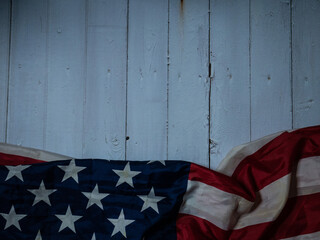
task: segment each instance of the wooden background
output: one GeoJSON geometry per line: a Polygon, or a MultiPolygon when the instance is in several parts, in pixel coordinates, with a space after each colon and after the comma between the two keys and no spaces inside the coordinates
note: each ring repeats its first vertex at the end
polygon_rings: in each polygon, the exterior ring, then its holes
{"type": "Polygon", "coordinates": [[[38,148],[80,158],[88,157],[113,159],[146,160],[180,159],[192,161],[214,169],[232,147],[278,131],[320,124],[320,2],[316,0],[242,0],[82,0],[0,0],[0,141],[30,147],[38,148]]]}

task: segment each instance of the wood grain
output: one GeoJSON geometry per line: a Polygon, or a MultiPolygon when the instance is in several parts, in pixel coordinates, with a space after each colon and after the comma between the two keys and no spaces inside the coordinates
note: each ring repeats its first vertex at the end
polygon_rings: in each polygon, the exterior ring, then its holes
{"type": "Polygon", "coordinates": [[[10,67],[9,96],[8,115],[7,138],[8,143],[37,148],[45,149],[44,142],[44,131],[46,124],[46,97],[47,71],[46,60],[47,18],[47,1],[35,0],[30,1],[14,0],[12,3],[12,25],[10,67]]]}
{"type": "Polygon", "coordinates": [[[127,120],[127,134],[129,138],[127,142],[127,160],[163,160],[167,158],[167,132],[166,128],[167,114],[167,46],[168,10],[167,1],[147,0],[141,0],[137,1],[129,1],[128,52],[127,120]]]}
{"type": "Polygon", "coordinates": [[[292,50],[293,58],[293,93],[294,115],[293,127],[298,128],[308,126],[316,125],[320,123],[320,70],[319,66],[320,60],[320,13],[320,2],[315,0],[306,2],[304,1],[293,1],[293,46],[292,50]]]}
{"type": "Polygon", "coordinates": [[[215,169],[220,162],[231,149],[231,146],[236,146],[250,141],[250,80],[249,57],[249,1],[217,0],[211,1],[211,36],[210,34],[212,52],[211,57],[212,69],[211,98],[211,121],[210,134],[211,144],[210,148],[211,162],[210,166],[215,169]]]}
{"type": "Polygon", "coordinates": [[[125,159],[125,143],[126,99],[126,72],[127,50],[127,0],[116,0],[110,1],[102,0],[96,1],[91,0],[88,5],[87,60],[87,69],[84,117],[84,136],[83,157],[103,158],[121,160],[125,159]]]}
{"type": "Polygon", "coordinates": [[[292,128],[292,114],[291,83],[290,74],[291,70],[290,37],[290,1],[271,0],[271,1],[256,0],[251,2],[251,97],[251,139],[253,140],[275,132],[286,130],[292,128]]]}
{"type": "Polygon", "coordinates": [[[107,159],[150,160],[178,159],[191,161],[214,169],[232,147],[278,131],[320,124],[320,71],[318,66],[320,53],[320,3],[316,0],[307,3],[295,0],[246,1],[222,0],[170,0],[166,1],[146,0],[129,1],[125,0],[28,0],[12,0],[12,20],[10,25],[10,0],[3,0],[0,4],[0,124],[0,141],[37,148],[75,157],[90,157],[107,159]]]}
{"type": "Polygon", "coordinates": [[[4,0],[0,2],[0,26],[1,24],[0,33],[0,142],[6,142],[6,132],[7,110],[7,100],[8,78],[9,57],[10,45],[10,27],[11,11],[10,0],[4,0]]]}
{"type": "Polygon", "coordinates": [[[49,14],[48,47],[48,78],[47,105],[45,141],[45,149],[65,155],[76,157],[82,157],[83,127],[83,114],[86,59],[86,26],[85,22],[86,18],[86,7],[85,0],[72,0],[68,1],[60,0],[55,1],[50,1],[49,14]]]}
{"type": "Polygon", "coordinates": [[[208,0],[194,1],[189,0],[181,1],[170,1],[169,50],[170,65],[169,66],[169,82],[168,147],[168,159],[179,159],[191,161],[202,165],[209,166],[209,84],[208,72],[209,62],[209,15],[208,10],[209,4],[208,0]]]}

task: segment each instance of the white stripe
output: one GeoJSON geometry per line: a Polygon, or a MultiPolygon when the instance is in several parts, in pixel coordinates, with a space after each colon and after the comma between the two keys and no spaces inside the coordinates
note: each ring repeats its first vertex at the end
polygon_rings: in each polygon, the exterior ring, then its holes
{"type": "Polygon", "coordinates": [[[248,213],[241,216],[236,224],[235,229],[239,229],[248,226],[275,220],[282,210],[286,203],[288,197],[291,197],[316,193],[320,192],[320,156],[301,159],[298,163],[296,174],[291,180],[291,173],[273,182],[262,189],[256,194],[260,198],[260,202],[255,209],[248,213]],[[291,189],[289,195],[289,187],[291,189]]]}
{"type": "Polygon", "coordinates": [[[30,148],[23,147],[4,143],[0,143],[0,152],[7,154],[9,154],[21,156],[36,159],[45,161],[64,160],[71,159],[71,157],[69,157],[62,155],[57,154],[41,150],[30,148]]]}
{"type": "Polygon", "coordinates": [[[237,220],[238,216],[250,210],[253,204],[253,203],[237,195],[226,192],[201,182],[188,180],[187,190],[184,196],[183,203],[181,207],[179,212],[187,214],[196,216],[204,219],[212,223],[218,227],[222,229],[227,230],[232,229],[237,220]]]}
{"type": "Polygon", "coordinates": [[[294,196],[298,196],[311,194],[320,192],[320,156],[315,156],[313,157],[305,158],[300,160],[298,163],[296,175],[296,184],[292,184],[292,187],[290,193],[290,197],[294,196]]]}
{"type": "Polygon", "coordinates": [[[315,233],[305,234],[293,237],[282,239],[283,240],[316,240],[320,239],[320,232],[313,232],[315,233]]]}
{"type": "Polygon", "coordinates": [[[285,205],[287,200],[289,191],[290,179],[291,174],[289,174],[273,182],[262,189],[257,193],[258,199],[255,201],[258,203],[257,207],[248,213],[245,214],[240,217],[234,229],[238,229],[257,224],[267,222],[273,221],[278,216],[285,205]]]}
{"type": "Polygon", "coordinates": [[[279,132],[262,138],[242,145],[233,148],[221,162],[217,169],[217,171],[229,176],[231,176],[232,175],[234,171],[243,159],[259,150],[262,147],[266,144],[271,141],[278,136],[284,132],[279,132]]]}
{"type": "MultiPolygon", "coordinates": [[[[320,156],[300,159],[298,164],[296,174],[291,181],[291,174],[286,175],[263,188],[257,194],[258,199],[256,200],[257,206],[249,212],[241,215],[233,229],[240,229],[248,226],[266,222],[270,222],[276,219],[282,210],[286,203],[289,195],[289,188],[296,189],[290,192],[290,197],[301,195],[316,193],[320,192],[320,156]]],[[[184,202],[179,212],[197,216],[207,220],[224,230],[231,229],[240,214],[249,209],[252,203],[236,195],[228,193],[203,183],[189,180],[187,191],[184,197],[184,202]],[[238,210],[237,208],[237,202],[242,202],[238,210]]]]}

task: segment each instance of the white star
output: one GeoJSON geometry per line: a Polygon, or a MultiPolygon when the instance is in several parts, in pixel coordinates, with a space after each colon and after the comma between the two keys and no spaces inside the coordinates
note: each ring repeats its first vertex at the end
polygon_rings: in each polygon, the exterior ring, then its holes
{"type": "Polygon", "coordinates": [[[152,187],[148,195],[142,196],[137,196],[140,197],[144,202],[144,203],[142,207],[141,212],[145,210],[150,207],[156,211],[159,214],[158,206],[157,203],[165,198],[166,197],[155,196],[154,190],[153,187],[152,187]]]}
{"type": "Polygon", "coordinates": [[[159,162],[163,165],[166,166],[165,161],[166,160],[154,160],[150,161],[146,164],[154,163],[155,162],[159,162]]]}
{"type": "Polygon", "coordinates": [[[64,166],[57,166],[60,168],[65,172],[64,176],[62,180],[62,182],[66,180],[71,177],[72,178],[78,183],[78,172],[79,172],[85,169],[87,167],[80,167],[76,166],[75,161],[76,160],[72,159],[69,164],[70,165],[64,166]]]}
{"type": "Polygon", "coordinates": [[[89,200],[86,208],[88,209],[88,208],[94,204],[95,204],[103,210],[103,206],[101,200],[109,195],[110,194],[104,193],[99,193],[98,189],[98,185],[96,183],[96,185],[92,192],[82,192],[89,200]]]}
{"type": "Polygon", "coordinates": [[[125,219],[124,212],[123,214],[123,209],[122,209],[118,218],[117,219],[113,219],[109,218],[107,219],[114,225],[114,229],[112,233],[111,237],[116,234],[116,233],[121,232],[124,237],[126,238],[126,229],[125,231],[126,226],[134,222],[136,220],[129,220],[125,219]]]}
{"type": "Polygon", "coordinates": [[[21,172],[27,168],[31,166],[25,165],[18,165],[16,166],[6,166],[6,167],[9,171],[6,179],[4,180],[6,181],[15,176],[21,180],[22,181],[24,181],[22,176],[21,172]]]}
{"type": "Polygon", "coordinates": [[[50,199],[49,200],[49,195],[58,190],[54,189],[46,189],[43,181],[41,181],[41,183],[39,187],[39,189],[31,190],[28,189],[28,191],[35,195],[35,198],[32,206],[33,206],[37,203],[41,201],[43,201],[49,205],[50,206],[51,206],[50,199]]]}
{"type": "Polygon", "coordinates": [[[5,217],[6,223],[4,230],[12,225],[13,225],[19,229],[21,232],[21,228],[19,222],[19,221],[27,215],[20,214],[16,214],[14,207],[13,205],[10,210],[9,214],[1,213],[0,213],[4,219],[5,217]]]}
{"type": "Polygon", "coordinates": [[[42,236],[41,235],[40,230],[39,230],[35,239],[36,240],[42,240],[42,236]]]}
{"type": "Polygon", "coordinates": [[[96,240],[95,234],[94,232],[91,240],[96,240]]]}
{"type": "Polygon", "coordinates": [[[68,227],[70,229],[74,232],[75,232],[75,227],[74,223],[82,217],[83,216],[78,216],[72,215],[72,213],[70,207],[69,205],[65,214],[66,215],[56,215],[58,214],[54,215],[62,221],[62,223],[60,227],[59,232],[68,227]]]}
{"type": "Polygon", "coordinates": [[[128,162],[125,167],[124,170],[112,170],[120,177],[116,185],[116,187],[123,183],[127,183],[132,187],[134,187],[132,178],[137,175],[141,173],[140,171],[132,171],[130,170],[130,166],[129,162],[128,162]]]}

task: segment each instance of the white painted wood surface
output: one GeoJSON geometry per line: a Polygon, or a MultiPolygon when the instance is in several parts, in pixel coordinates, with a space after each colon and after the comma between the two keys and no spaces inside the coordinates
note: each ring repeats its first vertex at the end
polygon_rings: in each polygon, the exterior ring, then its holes
{"type": "Polygon", "coordinates": [[[214,169],[230,149],[230,146],[236,146],[250,141],[250,80],[249,57],[249,1],[238,1],[228,0],[224,1],[218,0],[211,1],[211,29],[210,33],[211,43],[211,80],[211,110],[210,145],[211,167],[214,169]]]}
{"type": "Polygon", "coordinates": [[[260,0],[251,1],[251,96],[251,141],[260,138],[268,134],[292,128],[292,110],[290,66],[291,66],[290,43],[290,1],[272,0],[268,1],[260,0]]]}
{"type": "Polygon", "coordinates": [[[292,51],[293,55],[293,96],[294,116],[293,127],[296,128],[302,127],[306,125],[314,125],[319,124],[320,120],[320,13],[320,5],[319,1],[313,0],[308,2],[295,0],[293,3],[293,29],[293,43],[292,51]]]}
{"type": "Polygon", "coordinates": [[[318,67],[320,60],[320,21],[319,16],[320,2],[315,0],[309,2],[281,0],[264,1],[204,0],[199,1],[183,0],[148,1],[144,0],[72,0],[68,1],[34,0],[3,0],[1,4],[0,27],[0,141],[42,149],[76,157],[143,160],[181,159],[190,161],[215,168],[228,151],[236,145],[282,130],[320,124],[320,72],[318,67]],[[9,52],[9,41],[11,37],[11,47],[9,52]]]}
{"type": "Polygon", "coordinates": [[[178,0],[174,1],[170,1],[169,12],[169,61],[168,108],[168,158],[173,159],[193,161],[205,166],[209,165],[208,159],[209,111],[209,80],[208,76],[209,56],[209,15],[208,11],[209,1],[205,0],[197,1],[187,0],[181,1],[178,0]]]}
{"type": "Polygon", "coordinates": [[[7,100],[8,78],[9,57],[10,39],[10,18],[11,14],[10,1],[8,0],[0,1],[0,21],[1,25],[0,30],[0,142],[4,142],[6,137],[6,129],[7,107],[7,100]]]}
{"type": "Polygon", "coordinates": [[[167,132],[166,128],[167,112],[167,52],[168,13],[168,6],[167,1],[149,0],[139,0],[135,1],[129,1],[128,50],[128,69],[127,92],[127,136],[129,137],[126,147],[126,157],[130,160],[163,160],[167,158],[167,132]]]}
{"type": "Polygon", "coordinates": [[[83,155],[94,158],[121,159],[125,159],[126,95],[126,75],[127,47],[127,0],[115,0],[111,1],[103,0],[91,0],[88,2],[87,15],[87,54],[85,96],[83,144],[83,155]]]}
{"type": "Polygon", "coordinates": [[[83,119],[84,91],[85,75],[86,63],[85,59],[86,55],[86,1],[72,0],[69,1],[59,0],[49,1],[48,18],[48,44],[47,48],[48,74],[47,92],[46,115],[45,148],[50,151],[54,152],[58,152],[64,155],[71,155],[77,157],[82,157],[83,119]]]}
{"type": "Polygon", "coordinates": [[[9,73],[10,77],[9,82],[9,92],[7,134],[7,142],[28,147],[41,148],[45,148],[44,138],[44,134],[46,123],[46,118],[45,114],[46,104],[47,66],[46,64],[47,60],[46,56],[47,46],[47,1],[35,0],[27,1],[19,0],[12,2],[12,18],[10,68],[9,73]]]}

